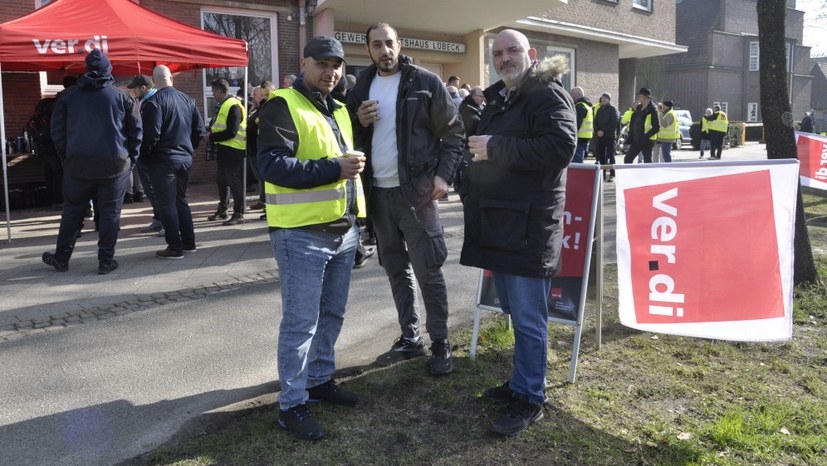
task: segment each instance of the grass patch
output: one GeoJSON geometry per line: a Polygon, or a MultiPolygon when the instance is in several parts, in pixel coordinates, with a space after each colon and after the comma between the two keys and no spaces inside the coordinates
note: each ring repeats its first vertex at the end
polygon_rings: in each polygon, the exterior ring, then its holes
{"type": "MultiPolygon", "coordinates": [[[[796,289],[794,339],[783,343],[733,343],[645,333],[622,327],[617,320],[616,267],[605,270],[603,348],[596,349],[594,310],[587,310],[576,384],[566,384],[573,333],[572,327],[550,324],[546,418],[515,438],[503,438],[491,433],[490,424],[503,407],[482,398],[482,391],[509,378],[514,338],[503,317],[489,315],[483,321],[476,360],[469,359],[471,329],[462,330],[450,336],[452,342],[462,342],[455,351],[455,373],[439,379],[427,375],[424,358],[386,368],[373,369],[343,381],[346,387],[363,396],[358,409],[322,405],[313,411],[329,434],[323,441],[309,443],[295,440],[277,426],[275,405],[267,404],[248,409],[201,433],[176,440],[129,463],[160,465],[356,464],[417,464],[716,465],[827,465],[827,288],[822,284],[796,289]]],[[[808,215],[827,215],[827,205],[821,193],[805,193],[808,215]]],[[[814,251],[824,250],[827,240],[824,227],[811,225],[814,251]]],[[[820,273],[825,276],[827,255],[816,253],[820,273]]]]}

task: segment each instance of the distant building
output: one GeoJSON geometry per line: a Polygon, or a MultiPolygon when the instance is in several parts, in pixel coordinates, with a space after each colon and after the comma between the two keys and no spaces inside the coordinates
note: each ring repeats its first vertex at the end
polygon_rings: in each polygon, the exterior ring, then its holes
{"type": "MultiPolygon", "coordinates": [[[[690,110],[696,121],[706,108],[719,103],[731,121],[757,122],[762,120],[760,108],[760,70],[756,0],[677,0],[676,43],[688,46],[687,54],[668,56],[659,60],[663,65],[663,77],[660,88],[652,86],[657,99],[670,98],[678,107],[690,110]]],[[[810,47],[802,45],[804,12],[795,9],[795,0],[788,0],[786,14],[786,40],[788,83],[793,116],[797,122],[803,113],[810,109],[813,78],[811,72],[810,47]]]]}
{"type": "Polygon", "coordinates": [[[819,133],[827,131],[827,57],[813,58],[813,66],[811,72],[813,76],[811,108],[814,110],[814,119],[815,131],[819,133]]]}

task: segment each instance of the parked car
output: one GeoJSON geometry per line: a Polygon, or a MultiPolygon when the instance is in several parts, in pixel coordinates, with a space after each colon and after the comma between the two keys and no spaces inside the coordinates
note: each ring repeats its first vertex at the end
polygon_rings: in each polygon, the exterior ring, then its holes
{"type": "Polygon", "coordinates": [[[691,146],[692,140],[690,133],[690,128],[692,125],[691,111],[687,110],[674,110],[674,114],[678,120],[678,124],[681,138],[677,140],[673,147],[679,151],[685,144],[691,146]]]}

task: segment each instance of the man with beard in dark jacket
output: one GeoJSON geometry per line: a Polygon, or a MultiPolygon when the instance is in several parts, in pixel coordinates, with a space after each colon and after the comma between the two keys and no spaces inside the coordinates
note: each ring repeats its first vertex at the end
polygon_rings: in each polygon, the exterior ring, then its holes
{"type": "Polygon", "coordinates": [[[504,30],[495,37],[492,48],[492,61],[501,80],[485,90],[487,104],[482,113],[476,135],[469,138],[469,148],[473,155],[469,179],[460,194],[464,205],[465,233],[460,264],[491,270],[502,310],[510,315],[514,325],[515,343],[512,375],[507,383],[484,391],[484,397],[508,404],[506,412],[492,423],[494,431],[502,435],[515,435],[543,417],[542,406],[545,399],[548,329],[548,300],[553,275],[559,270],[563,235],[563,219],[567,167],[573,157],[577,141],[576,115],[572,99],[564,89],[559,78],[568,68],[564,57],[557,56],[535,63],[536,50],[530,47],[526,35],[514,30],[504,30]]]}
{"type": "Polygon", "coordinates": [[[378,363],[386,365],[402,360],[425,355],[425,345],[420,333],[415,278],[421,289],[427,316],[426,327],[432,342],[429,369],[433,375],[449,374],[453,369],[447,326],[448,308],[447,289],[441,267],[448,256],[436,202],[448,192],[448,182],[452,179],[460,160],[464,134],[458,110],[438,76],[411,63],[409,58],[399,54],[401,43],[396,30],[387,24],[381,23],[370,26],[366,34],[367,50],[374,64],[362,72],[355,87],[348,93],[348,109],[353,117],[354,144],[367,155],[367,163],[363,175],[370,214],[378,241],[379,259],[390,281],[402,334],[389,351],[379,357],[378,363]]]}
{"type": "Polygon", "coordinates": [[[633,111],[629,125],[629,129],[628,133],[631,143],[624,158],[624,163],[632,163],[638,154],[642,153],[644,163],[652,163],[652,154],[655,143],[660,127],[658,113],[656,108],[651,99],[651,91],[647,88],[641,88],[638,95],[638,100],[633,106],[633,111]]]}
{"type": "Polygon", "coordinates": [[[90,199],[95,198],[95,210],[99,213],[98,274],[107,274],[119,266],[113,258],[118,235],[120,217],[127,180],[140,149],[142,134],[142,125],[138,106],[133,98],[115,87],[110,60],[98,49],[94,49],[86,58],[86,73],[79,78],[76,86],[70,88],[64,96],[57,100],[51,121],[51,135],[64,168],[64,204],[55,253],[43,252],[42,261],[61,272],[68,270],[68,266],[90,199]]]}

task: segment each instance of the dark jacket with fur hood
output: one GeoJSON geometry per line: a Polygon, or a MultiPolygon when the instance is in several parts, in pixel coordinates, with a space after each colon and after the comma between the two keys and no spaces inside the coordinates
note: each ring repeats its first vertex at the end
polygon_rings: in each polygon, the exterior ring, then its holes
{"type": "Polygon", "coordinates": [[[558,78],[568,67],[562,57],[554,57],[533,64],[525,78],[505,97],[505,86],[502,80],[485,90],[486,104],[476,131],[477,135],[492,135],[487,145],[488,161],[471,162],[468,182],[462,183],[461,196],[464,205],[465,237],[460,261],[463,265],[484,268],[502,273],[532,277],[550,277],[559,271],[563,232],[562,218],[564,213],[566,169],[573,156],[577,140],[576,116],[573,102],[558,78]]]}
{"type": "MultiPolygon", "coordinates": [[[[439,77],[428,71],[412,64],[409,57],[400,54],[399,59],[401,76],[397,99],[396,116],[396,126],[400,188],[407,199],[416,210],[432,202],[433,180],[437,175],[450,183],[459,164],[465,136],[461,119],[457,108],[439,77]]],[[[368,196],[372,185],[371,145],[373,133],[373,126],[366,128],[359,123],[356,111],[362,102],[369,99],[370,87],[378,68],[372,65],[361,73],[355,86],[347,93],[347,106],[353,120],[354,142],[355,147],[367,154],[367,163],[362,177],[365,190],[368,196]]]]}

